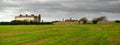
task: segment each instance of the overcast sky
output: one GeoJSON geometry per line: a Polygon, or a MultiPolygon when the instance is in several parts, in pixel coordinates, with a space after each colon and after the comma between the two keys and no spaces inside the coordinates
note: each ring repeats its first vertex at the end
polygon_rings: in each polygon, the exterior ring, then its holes
{"type": "Polygon", "coordinates": [[[0,21],[9,21],[14,20],[14,17],[19,15],[20,14],[40,14],[42,15],[42,19],[45,21],[61,20],[64,18],[65,19],[70,18],[70,17],[74,19],[79,19],[83,17],[87,17],[88,19],[92,19],[96,17],[102,16],[106,16],[109,20],[120,20],[120,0],[0,0],[0,21]]]}

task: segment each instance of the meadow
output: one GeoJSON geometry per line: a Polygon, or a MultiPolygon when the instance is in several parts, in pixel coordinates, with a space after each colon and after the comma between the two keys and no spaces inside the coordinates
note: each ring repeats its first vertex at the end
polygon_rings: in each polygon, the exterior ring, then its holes
{"type": "Polygon", "coordinates": [[[81,25],[0,25],[0,45],[120,45],[120,24],[100,24],[102,25],[96,24],[85,24],[81,25]]]}

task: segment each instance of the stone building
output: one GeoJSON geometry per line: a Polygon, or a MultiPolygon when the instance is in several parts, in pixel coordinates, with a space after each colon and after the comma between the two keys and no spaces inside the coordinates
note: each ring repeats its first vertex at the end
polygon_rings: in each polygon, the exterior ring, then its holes
{"type": "Polygon", "coordinates": [[[62,21],[57,21],[53,23],[55,24],[61,25],[68,24],[79,24],[78,20],[75,20],[71,18],[70,19],[66,19],[62,21]]]}
{"type": "Polygon", "coordinates": [[[29,14],[24,15],[20,14],[19,16],[15,16],[15,20],[23,21],[32,22],[30,21],[35,22],[41,22],[41,15],[40,14],[37,16],[33,15],[35,14],[27,15],[29,14]]]}

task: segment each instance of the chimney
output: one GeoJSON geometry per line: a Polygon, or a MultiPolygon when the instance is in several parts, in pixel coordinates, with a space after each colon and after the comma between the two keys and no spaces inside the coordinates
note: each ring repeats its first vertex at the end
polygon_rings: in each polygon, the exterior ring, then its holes
{"type": "Polygon", "coordinates": [[[21,16],[22,16],[22,14],[18,15],[21,16]]]}
{"type": "Polygon", "coordinates": [[[28,16],[28,14],[25,15],[28,16]]]}
{"type": "Polygon", "coordinates": [[[72,20],[71,16],[70,19],[71,20],[72,20]]]}
{"type": "Polygon", "coordinates": [[[31,16],[34,16],[34,14],[31,14],[31,16]]]}

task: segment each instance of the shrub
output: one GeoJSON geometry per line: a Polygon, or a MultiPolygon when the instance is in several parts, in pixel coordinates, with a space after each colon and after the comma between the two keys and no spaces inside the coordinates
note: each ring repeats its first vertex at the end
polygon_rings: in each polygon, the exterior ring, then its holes
{"type": "Polygon", "coordinates": [[[120,23],[120,20],[116,20],[113,22],[120,23]]]}
{"type": "Polygon", "coordinates": [[[79,22],[82,21],[85,25],[87,23],[88,19],[84,17],[85,18],[81,18],[79,21],[79,22]]]}
{"type": "Polygon", "coordinates": [[[92,20],[93,24],[97,24],[99,21],[96,19],[94,19],[92,20]]]}

